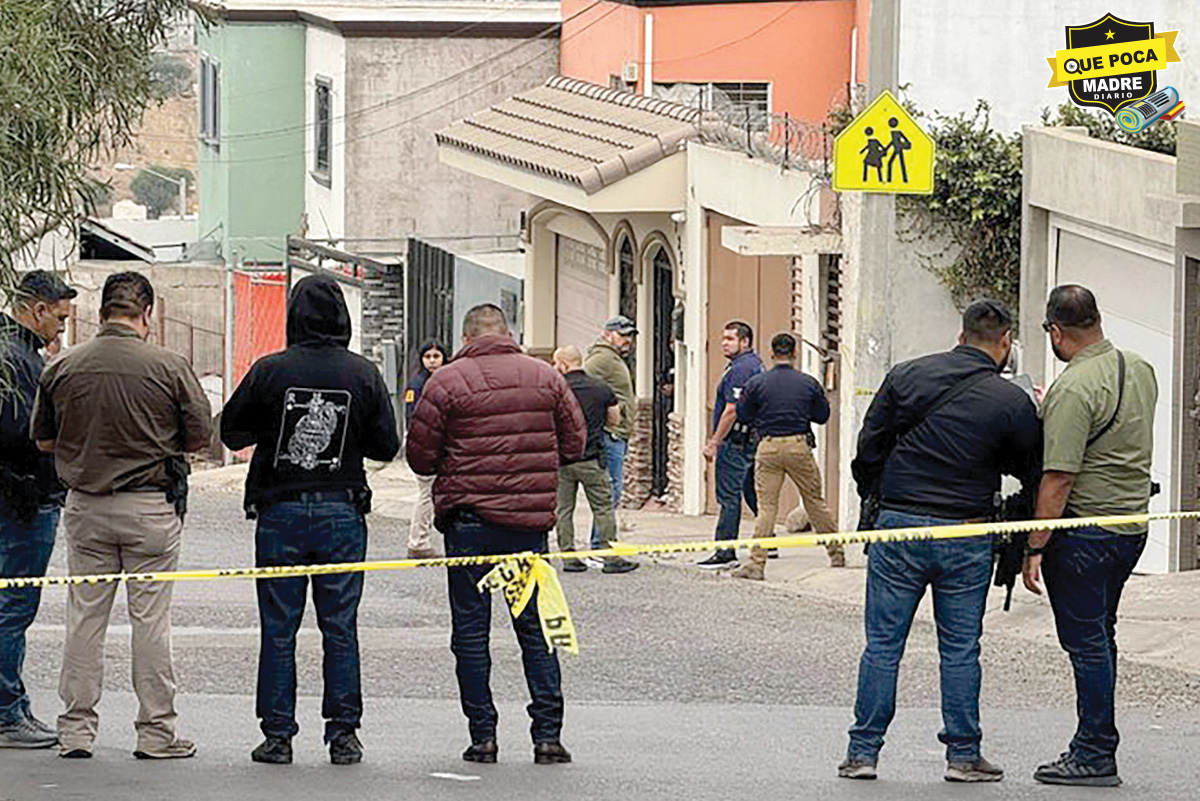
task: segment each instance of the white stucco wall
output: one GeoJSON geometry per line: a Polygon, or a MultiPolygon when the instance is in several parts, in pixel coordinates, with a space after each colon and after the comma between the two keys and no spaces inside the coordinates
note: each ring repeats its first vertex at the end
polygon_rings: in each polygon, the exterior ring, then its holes
{"type": "Polygon", "coordinates": [[[308,227],[308,236],[315,239],[339,239],[345,235],[346,162],[345,157],[345,104],[346,54],[345,39],[339,34],[310,24],[306,30],[305,102],[305,209],[308,227]],[[314,176],[315,156],[315,88],[318,77],[332,82],[332,120],[329,187],[314,176]]]}
{"type": "Polygon", "coordinates": [[[1084,25],[1108,13],[1135,22],[1153,21],[1156,32],[1180,30],[1176,47],[1183,60],[1158,73],[1158,86],[1174,86],[1189,105],[1200,90],[1200,4],[1193,0],[1115,0],[1105,3],[1083,0],[903,0],[900,13],[899,84],[909,84],[908,95],[922,110],[950,113],[973,110],[977,97],[991,102],[993,123],[999,130],[1016,131],[1023,124],[1038,124],[1043,106],[1053,109],[1070,98],[1066,87],[1047,88],[1051,73],[1046,59],[1066,46],[1065,26],[1084,25]]]}

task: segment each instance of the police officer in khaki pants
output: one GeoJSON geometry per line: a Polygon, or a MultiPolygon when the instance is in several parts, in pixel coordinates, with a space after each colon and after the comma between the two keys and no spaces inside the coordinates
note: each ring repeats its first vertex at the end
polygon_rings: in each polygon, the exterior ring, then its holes
{"type": "MultiPolygon", "coordinates": [[[[40,449],[54,453],[57,473],[69,490],[64,516],[71,574],[168,571],[177,568],[183,520],[173,500],[186,485],[184,453],[204,449],[212,439],[211,408],[203,390],[184,357],[148,342],[155,293],[149,281],[137,272],[110,274],[102,290],[101,327],[95,338],[50,362],[42,376],[31,429],[40,449]]],[[[139,703],[135,756],[146,760],[193,757],[196,745],[176,737],[175,683],[170,642],[171,583],[129,582],[126,587],[132,631],[132,681],[139,703]]],[[[66,707],[58,722],[61,757],[90,758],[98,728],[97,706],[101,695],[105,636],[118,583],[72,585],[69,589],[65,647],[59,693],[66,707]]]]}
{"type": "MultiPolygon", "coordinates": [[[[821,478],[811,444],[812,424],[823,424],[829,420],[830,408],[822,386],[812,377],[796,370],[796,340],[790,333],[779,333],[771,341],[773,368],[750,378],[737,404],[738,421],[754,429],[762,438],[755,455],[755,481],[759,507],[755,527],[755,538],[772,537],[778,513],[779,499],[785,476],[796,484],[804,507],[815,531],[828,534],[837,530],[836,522],[822,494],[821,478]]],[[[754,545],[749,563],[732,572],[734,577],[763,581],[767,550],[754,545]]],[[[845,567],[845,559],[842,545],[826,546],[831,567],[845,567]]]]}

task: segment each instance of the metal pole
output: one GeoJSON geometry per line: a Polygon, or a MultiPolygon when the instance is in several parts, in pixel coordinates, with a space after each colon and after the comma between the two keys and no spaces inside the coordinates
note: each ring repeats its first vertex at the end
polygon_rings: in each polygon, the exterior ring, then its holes
{"type": "MultiPolygon", "coordinates": [[[[234,330],[234,297],[233,268],[232,257],[226,260],[224,304],[223,364],[223,400],[227,403],[233,392],[234,330]]],[[[223,462],[226,466],[232,463],[232,452],[227,448],[223,448],[223,462]]]]}

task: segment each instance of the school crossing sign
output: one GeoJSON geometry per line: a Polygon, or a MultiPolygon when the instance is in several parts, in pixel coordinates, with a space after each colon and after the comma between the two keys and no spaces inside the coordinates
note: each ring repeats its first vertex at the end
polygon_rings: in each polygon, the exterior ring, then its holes
{"type": "Polygon", "coordinates": [[[934,141],[890,92],[884,91],[835,138],[832,188],[838,192],[857,191],[902,194],[930,194],[933,190],[935,147],[934,141]]]}

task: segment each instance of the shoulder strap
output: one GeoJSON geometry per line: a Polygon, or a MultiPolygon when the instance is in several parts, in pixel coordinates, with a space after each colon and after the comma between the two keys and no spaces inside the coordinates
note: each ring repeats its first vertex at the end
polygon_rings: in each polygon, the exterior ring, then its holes
{"type": "Polygon", "coordinates": [[[990,371],[980,371],[961,380],[943,392],[914,424],[897,438],[893,451],[914,432],[923,426],[934,414],[953,400],[980,383],[988,377],[996,374],[990,371]]]}
{"type": "Polygon", "coordinates": [[[1123,397],[1126,369],[1126,362],[1122,351],[1117,350],[1118,364],[1118,395],[1117,404],[1112,415],[1105,425],[1095,434],[1088,439],[1085,447],[1089,447],[1093,444],[1109,431],[1115,423],[1120,410],[1123,397]]]}

